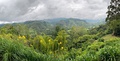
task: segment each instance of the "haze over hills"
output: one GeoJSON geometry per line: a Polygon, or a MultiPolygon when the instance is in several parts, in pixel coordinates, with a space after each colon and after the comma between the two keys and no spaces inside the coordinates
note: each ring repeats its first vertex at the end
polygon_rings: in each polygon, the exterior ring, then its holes
{"type": "Polygon", "coordinates": [[[1,22],[0,26],[3,26],[5,24],[22,24],[26,25],[30,28],[34,29],[41,32],[43,31],[47,32],[47,31],[56,27],[57,26],[59,26],[66,29],[71,28],[74,26],[79,26],[83,27],[88,28],[95,26],[99,26],[100,24],[104,24],[104,21],[101,21],[101,22],[97,20],[86,20],[75,18],[52,18],[54,19],[50,19],[36,20],[31,20],[23,22],[16,22],[18,21],[14,22],[16,21],[10,22],[1,22]]]}
{"type": "Polygon", "coordinates": [[[82,21],[81,20],[85,21],[89,23],[93,23],[104,22],[104,18],[103,20],[96,20],[84,19],[72,18],[50,18],[52,19],[48,19],[36,20],[32,20],[20,21],[0,21],[0,24],[4,24],[15,23],[27,22],[32,21],[45,21],[50,23],[55,24],[60,21],[62,20],[66,20],[64,21],[69,20],[76,20],[80,21],[78,20],[82,21]]]}
{"type": "Polygon", "coordinates": [[[89,23],[87,21],[75,18],[53,18],[55,19],[51,19],[37,20],[33,20],[22,22],[15,23],[17,22],[13,23],[5,23],[0,25],[3,26],[5,24],[14,24],[12,25],[17,24],[15,25],[20,24],[26,25],[29,29],[33,29],[36,30],[40,35],[41,32],[46,33],[50,32],[54,32],[55,28],[58,26],[65,29],[71,29],[73,27],[81,27],[90,28],[92,25],[89,23]]]}
{"type": "MultiPolygon", "coordinates": [[[[64,28],[64,26],[68,27],[77,26],[81,26],[86,27],[90,26],[92,20],[89,21],[81,19],[75,18],[52,18],[54,19],[50,19],[36,20],[30,20],[23,22],[16,22],[18,21],[14,22],[16,21],[12,22],[1,22],[2,25],[7,24],[13,24],[13,23],[17,24],[18,23],[31,24],[33,25],[34,23],[34,25],[39,24],[45,23],[44,24],[46,23],[49,24],[53,26],[60,25],[58,26],[63,26],[64,28]]],[[[97,22],[98,21],[94,22],[97,23],[97,22]]]]}

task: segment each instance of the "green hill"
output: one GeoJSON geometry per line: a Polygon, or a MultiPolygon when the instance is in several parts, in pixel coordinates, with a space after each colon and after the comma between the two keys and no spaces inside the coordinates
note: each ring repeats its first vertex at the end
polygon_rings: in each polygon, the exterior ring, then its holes
{"type": "Polygon", "coordinates": [[[89,28],[90,27],[90,24],[85,21],[85,20],[75,19],[75,18],[62,18],[62,19],[59,18],[59,19],[36,20],[36,21],[27,21],[21,24],[27,25],[29,29],[30,28],[36,30],[38,33],[41,34],[41,33],[46,33],[47,34],[53,33],[55,31],[56,26],[62,27],[60,28],[69,29],[72,28],[74,26],[74,27],[77,27],[80,26],[81,27],[89,28]],[[56,20],[56,21],[55,20],[56,20]],[[55,21],[55,22],[54,21],[55,21]]]}
{"type": "Polygon", "coordinates": [[[36,30],[39,34],[43,32],[45,33],[49,31],[51,31],[49,30],[53,28],[53,25],[47,22],[43,21],[28,21],[23,23],[29,27],[27,28],[30,28],[36,30]]]}
{"type": "Polygon", "coordinates": [[[57,23],[56,24],[56,25],[61,26],[66,28],[70,28],[74,26],[76,26],[87,27],[85,28],[89,27],[90,24],[83,20],[75,19],[65,19],[67,20],[62,20],[57,23]]]}

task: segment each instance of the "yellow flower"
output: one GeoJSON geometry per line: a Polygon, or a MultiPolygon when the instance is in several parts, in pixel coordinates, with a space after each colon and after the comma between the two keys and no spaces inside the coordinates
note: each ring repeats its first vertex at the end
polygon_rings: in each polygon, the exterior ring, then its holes
{"type": "Polygon", "coordinates": [[[47,40],[50,42],[52,40],[47,40]]]}
{"type": "Polygon", "coordinates": [[[58,43],[61,44],[62,44],[62,42],[58,43]]]}
{"type": "Polygon", "coordinates": [[[17,37],[20,39],[21,37],[22,36],[17,37]]]}
{"type": "Polygon", "coordinates": [[[25,39],[27,37],[23,36],[21,36],[25,39]]]}
{"type": "Polygon", "coordinates": [[[65,47],[61,47],[61,50],[65,49],[63,48],[65,47]]]}
{"type": "Polygon", "coordinates": [[[42,40],[39,41],[42,43],[42,40]]]}

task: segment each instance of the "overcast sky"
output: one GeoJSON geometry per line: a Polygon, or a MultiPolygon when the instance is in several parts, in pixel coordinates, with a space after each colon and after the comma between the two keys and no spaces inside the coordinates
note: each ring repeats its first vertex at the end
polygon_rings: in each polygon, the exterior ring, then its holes
{"type": "Polygon", "coordinates": [[[110,0],[0,0],[0,21],[23,21],[30,20],[41,19],[58,18],[73,18],[88,19],[97,20],[104,19],[106,16],[107,7],[109,4],[110,0]]]}

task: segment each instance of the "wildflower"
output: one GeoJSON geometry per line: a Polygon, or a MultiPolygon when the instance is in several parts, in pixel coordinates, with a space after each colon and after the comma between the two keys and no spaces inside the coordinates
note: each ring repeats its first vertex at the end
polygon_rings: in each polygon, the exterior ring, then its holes
{"type": "Polygon", "coordinates": [[[65,49],[63,48],[65,47],[61,47],[61,50],[65,49]]]}
{"type": "Polygon", "coordinates": [[[23,36],[21,36],[25,39],[27,37],[23,36]]]}
{"type": "Polygon", "coordinates": [[[42,40],[39,41],[42,43],[42,40]]]}
{"type": "Polygon", "coordinates": [[[20,39],[21,37],[22,36],[17,37],[20,39]]]}
{"type": "Polygon", "coordinates": [[[61,44],[62,44],[62,42],[58,43],[61,44]]]}
{"type": "Polygon", "coordinates": [[[50,42],[52,40],[47,40],[50,42]]]}

